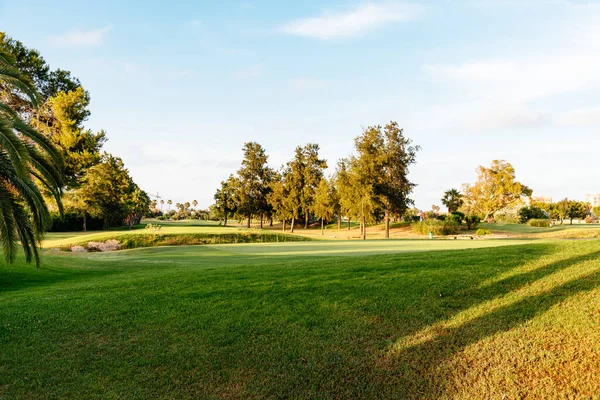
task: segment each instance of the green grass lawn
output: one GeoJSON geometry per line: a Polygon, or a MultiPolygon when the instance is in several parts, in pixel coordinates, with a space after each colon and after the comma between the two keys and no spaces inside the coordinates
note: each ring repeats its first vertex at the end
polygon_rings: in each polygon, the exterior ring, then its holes
{"type": "Polygon", "coordinates": [[[365,241],[247,244],[149,248],[110,253],[61,253],[45,251],[41,270],[21,263],[0,267],[0,398],[190,398],[226,399],[309,398],[371,399],[410,398],[591,398],[600,394],[600,240],[556,241],[483,240],[479,241],[374,240],[365,241]]]}
{"type": "Polygon", "coordinates": [[[495,231],[499,231],[522,234],[541,233],[568,231],[594,230],[600,233],[600,224],[577,224],[569,225],[569,221],[565,221],[562,225],[558,224],[548,228],[532,227],[526,224],[496,223],[492,224],[488,223],[482,223],[479,225],[481,228],[488,229],[495,231]]]}

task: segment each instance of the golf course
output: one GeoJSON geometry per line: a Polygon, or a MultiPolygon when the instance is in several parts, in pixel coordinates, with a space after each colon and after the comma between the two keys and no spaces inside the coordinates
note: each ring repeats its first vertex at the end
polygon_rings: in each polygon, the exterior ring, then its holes
{"type": "MultiPolygon", "coordinates": [[[[323,240],[146,247],[103,253],[59,251],[54,246],[150,231],[141,229],[82,234],[48,233],[41,268],[24,264],[20,257],[13,265],[1,267],[0,284],[0,398],[235,398],[501,398],[592,398],[600,389],[600,329],[600,240],[565,240],[524,238],[456,240],[399,239],[381,240],[323,240]]],[[[243,228],[166,224],[161,234],[241,233],[243,228]]]]}

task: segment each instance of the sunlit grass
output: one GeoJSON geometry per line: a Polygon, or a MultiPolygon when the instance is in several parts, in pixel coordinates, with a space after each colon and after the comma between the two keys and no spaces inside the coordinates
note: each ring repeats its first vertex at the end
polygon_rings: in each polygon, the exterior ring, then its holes
{"type": "Polygon", "coordinates": [[[599,394],[600,363],[600,240],[557,242],[498,241],[375,240],[359,241],[190,246],[137,249],[114,253],[76,254],[45,252],[41,270],[20,263],[0,268],[0,398],[373,398],[592,398],[599,394]],[[468,248],[491,245],[500,247],[468,248]]]}

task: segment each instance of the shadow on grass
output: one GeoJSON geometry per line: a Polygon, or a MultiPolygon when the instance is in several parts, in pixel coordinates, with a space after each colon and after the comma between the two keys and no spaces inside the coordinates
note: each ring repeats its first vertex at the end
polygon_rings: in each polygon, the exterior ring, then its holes
{"type": "MultiPolygon", "coordinates": [[[[401,380],[394,383],[395,395],[401,398],[428,398],[452,397],[454,389],[452,380],[457,378],[457,374],[447,361],[470,345],[499,333],[508,331],[546,312],[552,307],[580,293],[594,290],[600,286],[600,262],[587,273],[531,296],[525,295],[520,299],[503,306],[494,307],[488,312],[462,323],[458,323],[454,326],[432,329],[433,335],[415,343],[397,348],[391,347],[379,361],[378,368],[393,373],[395,378],[401,380]],[[402,388],[399,394],[396,389],[402,388]]],[[[534,284],[543,277],[586,261],[599,259],[600,251],[552,263],[532,271],[494,283],[495,289],[487,288],[485,297],[495,298],[488,295],[500,295],[516,290],[521,286],[534,284]]]]}

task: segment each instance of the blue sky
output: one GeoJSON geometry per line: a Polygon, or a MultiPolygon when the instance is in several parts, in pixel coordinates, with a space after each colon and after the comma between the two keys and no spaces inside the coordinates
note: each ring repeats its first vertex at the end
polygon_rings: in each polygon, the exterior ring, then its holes
{"type": "Polygon", "coordinates": [[[331,165],[352,152],[353,140],[365,126],[396,120],[422,149],[410,176],[418,186],[413,195],[419,208],[426,209],[437,203],[445,190],[475,180],[477,166],[505,158],[515,166],[518,179],[534,189],[534,195],[582,199],[586,192],[600,192],[598,180],[600,139],[600,1],[497,0],[399,1],[170,1],[104,1],[100,2],[0,0],[0,29],[40,51],[53,68],[70,69],[92,95],[91,116],[86,125],[95,130],[106,129],[109,139],[105,149],[123,158],[132,175],[144,190],[179,202],[197,199],[202,207],[209,206],[218,183],[238,168],[244,141],[257,141],[265,147],[275,168],[290,159],[296,145],[317,142],[331,165]]]}

